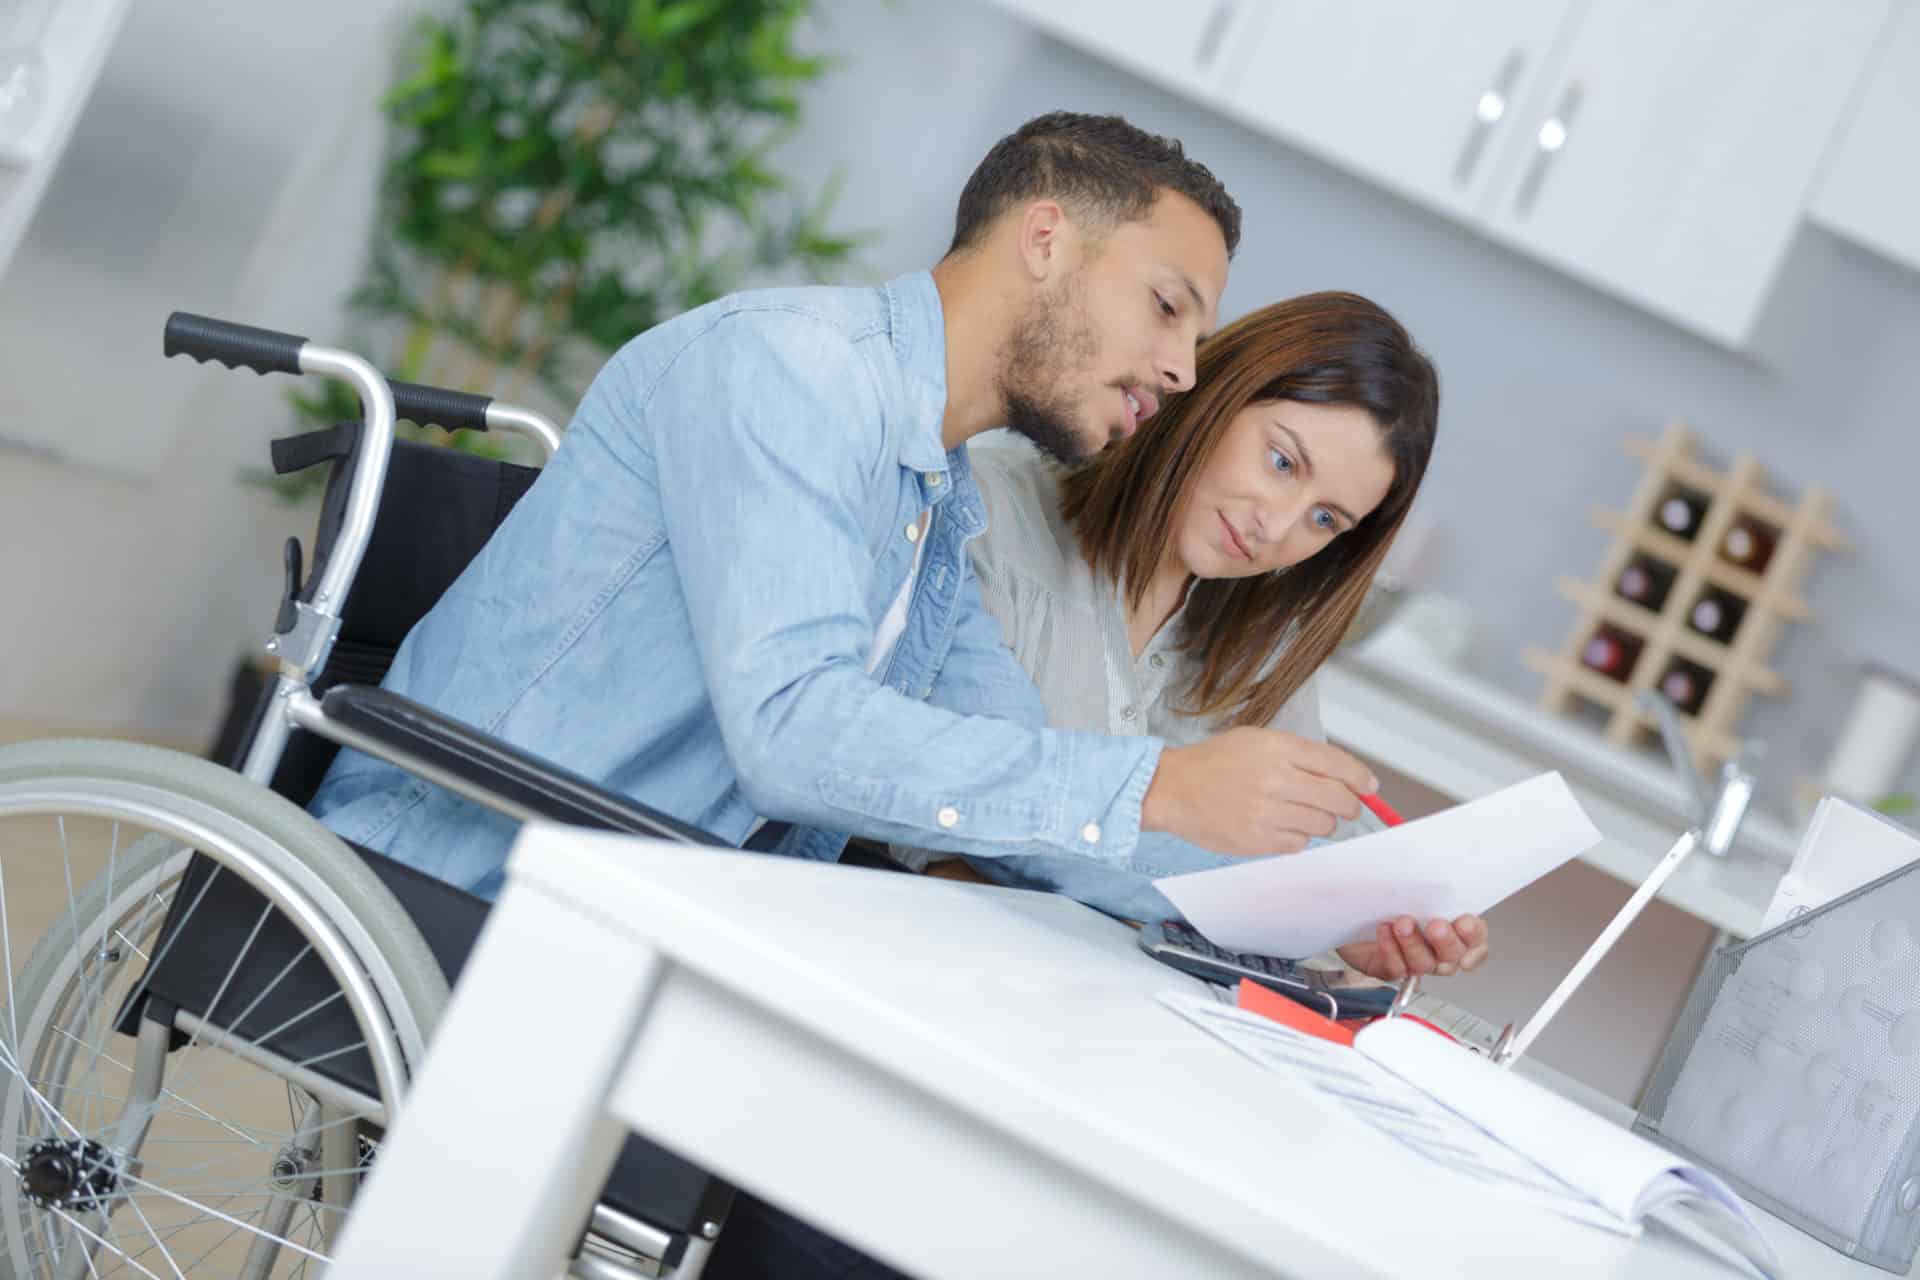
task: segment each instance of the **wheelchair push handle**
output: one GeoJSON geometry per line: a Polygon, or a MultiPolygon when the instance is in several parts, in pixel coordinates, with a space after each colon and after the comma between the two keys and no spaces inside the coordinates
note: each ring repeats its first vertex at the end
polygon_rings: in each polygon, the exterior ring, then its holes
{"type": "Polygon", "coordinates": [[[487,431],[489,426],[487,415],[493,404],[493,397],[389,379],[397,417],[424,426],[437,426],[449,431],[462,430],[487,431]]]}
{"type": "Polygon", "coordinates": [[[261,374],[276,373],[301,374],[300,353],[307,344],[307,338],[184,312],[176,311],[169,316],[164,333],[163,350],[166,357],[185,354],[199,361],[215,360],[231,368],[250,368],[261,374]]]}

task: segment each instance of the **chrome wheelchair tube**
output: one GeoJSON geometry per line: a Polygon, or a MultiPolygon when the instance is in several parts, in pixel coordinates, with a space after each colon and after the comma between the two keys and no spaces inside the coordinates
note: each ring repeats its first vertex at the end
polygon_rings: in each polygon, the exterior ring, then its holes
{"type": "MultiPolygon", "coordinates": [[[[169,317],[164,331],[163,354],[183,354],[261,373],[309,374],[335,378],[354,387],[365,419],[340,535],[311,594],[311,610],[336,622],[347,591],[356,574],[372,533],[392,446],[396,417],[393,392],[386,380],[369,362],[347,351],[315,345],[302,337],[177,311],[169,317]]],[[[309,672],[317,669],[331,643],[331,635],[314,646],[319,652],[282,655],[309,672]]]]}
{"type": "Polygon", "coordinates": [[[301,372],[336,378],[351,385],[359,396],[363,414],[363,427],[341,529],[321,574],[310,595],[313,609],[336,619],[370,540],[393,444],[396,415],[392,393],[385,378],[369,362],[350,352],[308,344],[300,349],[298,361],[301,372]]]}
{"type": "Polygon", "coordinates": [[[654,1260],[663,1260],[673,1244],[673,1237],[665,1231],[604,1204],[596,1204],[590,1216],[589,1231],[629,1251],[654,1260]]]}
{"type": "Polygon", "coordinates": [[[253,780],[270,785],[290,732],[286,700],[324,666],[338,632],[345,599],[370,542],[391,455],[396,423],[394,392],[383,375],[367,361],[347,351],[315,345],[303,337],[178,311],[167,318],[162,353],[169,357],[180,354],[259,372],[319,375],[344,381],[354,389],[362,407],[363,425],[340,530],[323,570],[294,608],[295,624],[269,639],[266,648],[282,660],[274,695],[250,746],[241,771],[253,780]]]}
{"type": "Polygon", "coordinates": [[[561,445],[561,432],[550,420],[530,410],[494,401],[487,409],[485,416],[488,427],[516,432],[531,438],[541,445],[547,458],[551,458],[561,445]]]}
{"type": "Polygon", "coordinates": [[[317,1072],[289,1061],[262,1048],[257,1044],[184,1010],[175,1010],[171,1026],[264,1071],[278,1075],[317,1099],[382,1127],[391,1123],[386,1106],[378,1099],[330,1080],[317,1072]]]}
{"type": "Polygon", "coordinates": [[[542,815],[433,764],[352,729],[329,717],[318,699],[303,687],[297,687],[278,699],[269,717],[394,765],[409,773],[519,822],[541,822],[542,815]]]}
{"type": "Polygon", "coordinates": [[[252,736],[239,771],[241,775],[270,788],[293,727],[288,714],[288,698],[307,689],[302,679],[283,671],[275,676],[273,695],[252,736]]]}

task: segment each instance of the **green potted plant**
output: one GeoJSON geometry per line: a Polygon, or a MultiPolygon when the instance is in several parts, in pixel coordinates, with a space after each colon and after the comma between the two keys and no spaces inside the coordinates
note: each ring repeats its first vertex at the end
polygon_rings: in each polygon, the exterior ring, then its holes
{"type": "MultiPolygon", "coordinates": [[[[368,352],[394,377],[496,395],[566,416],[604,360],[623,342],[658,322],[746,284],[822,279],[845,267],[859,242],[827,228],[833,186],[809,193],[774,171],[767,156],[799,118],[801,90],[826,70],[826,58],[796,50],[796,32],[812,0],[468,0],[452,16],[424,19],[402,53],[397,82],[383,101],[392,129],[366,277],[351,298],[355,348],[368,352]]],[[[321,427],[356,415],[350,393],[330,382],[327,392],[293,398],[304,424],[321,427]]],[[[315,481],[309,475],[274,482],[286,493],[304,493],[315,481]]],[[[500,447],[483,438],[453,443],[482,451],[500,447]]]]}
{"type": "MultiPolygon", "coordinates": [[[[354,331],[341,345],[369,354],[389,376],[494,395],[543,410],[563,422],[604,359],[626,340],[664,319],[747,284],[828,278],[848,265],[859,240],[827,230],[832,184],[810,193],[775,172],[767,157],[800,116],[800,91],[826,71],[827,59],[795,50],[796,33],[813,0],[467,0],[455,13],[421,21],[401,52],[396,82],[383,102],[391,131],[366,275],[349,302],[354,331]]],[[[268,672],[243,657],[212,754],[232,756],[268,672]]],[[[358,416],[358,406],[342,384],[328,381],[325,390],[291,397],[301,424],[319,428],[358,416]]],[[[314,493],[325,473],[315,469],[287,477],[259,476],[289,499],[314,493]]],[[[449,443],[481,453],[511,447],[469,431],[449,443]]],[[[402,425],[411,438],[447,439],[440,433],[402,425]]]]}

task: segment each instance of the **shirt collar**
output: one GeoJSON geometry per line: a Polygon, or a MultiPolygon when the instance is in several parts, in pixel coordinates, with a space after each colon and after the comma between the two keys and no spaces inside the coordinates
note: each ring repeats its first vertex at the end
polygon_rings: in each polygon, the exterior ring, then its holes
{"type": "Polygon", "coordinates": [[[908,402],[908,428],[902,434],[898,457],[901,466],[922,472],[945,471],[950,463],[940,435],[947,397],[944,316],[938,291],[929,270],[899,276],[884,286],[889,308],[889,325],[895,356],[903,373],[908,402]]]}

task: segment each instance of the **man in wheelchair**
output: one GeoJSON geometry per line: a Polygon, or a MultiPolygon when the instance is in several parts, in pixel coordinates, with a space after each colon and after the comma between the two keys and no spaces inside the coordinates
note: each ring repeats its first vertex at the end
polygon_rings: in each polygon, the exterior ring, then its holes
{"type": "MultiPolygon", "coordinates": [[[[801,289],[734,295],[665,323],[629,342],[594,380],[557,454],[486,547],[401,645],[385,686],[736,844],[831,861],[853,835],[956,851],[990,879],[1055,890],[1127,918],[1171,915],[1134,860],[1143,840],[1180,839],[1227,853],[1268,852],[1304,835],[1271,817],[1279,759],[1263,730],[1173,750],[1156,740],[1048,730],[1037,693],[981,604],[964,545],[985,526],[964,443],[1003,424],[1069,464],[1142,427],[1164,398],[1193,385],[1196,341],[1213,326],[1239,230],[1239,209],[1211,174],[1172,144],[1115,118],[1055,114],[1033,120],[992,148],[961,194],[952,248],[936,268],[871,289],[801,289]]],[[[332,768],[311,809],[341,835],[487,898],[498,892],[514,821],[373,757],[346,752],[332,768]]],[[[723,1272],[752,1228],[739,1204],[709,1267],[723,1272]]],[[[790,1267],[808,1246],[772,1232],[790,1267]]]]}
{"type": "MultiPolygon", "coordinates": [[[[0,1051],[0,1274],[47,1276],[205,1271],[267,1277],[282,1263],[325,1258],[501,876],[517,821],[531,815],[833,861],[852,835],[957,853],[987,879],[1059,891],[1126,919],[1171,914],[1142,868],[1163,841],[1236,856],[1293,847],[1335,813],[1304,820],[1281,786],[1282,735],[1247,728],[1191,746],[1047,729],[1041,701],[982,605],[965,550],[986,520],[964,445],[979,432],[1008,425],[1063,462],[1083,458],[1146,424],[1164,398],[1192,386],[1197,341],[1215,322],[1240,212],[1208,170],[1119,118],[1054,114],[1033,120],[995,146],[962,191],[952,248],[936,267],[872,289],[793,289],[730,296],[643,333],[608,362],[539,479],[469,455],[391,447],[395,403],[418,422],[530,426],[480,398],[386,384],[363,360],[282,335],[180,316],[167,349],[268,372],[322,374],[352,382],[368,418],[362,435],[296,440],[277,463],[341,457],[311,580],[293,556],[274,647],[285,665],[240,777],[205,763],[116,744],[43,743],[0,753],[0,816],[54,816],[21,864],[65,875],[65,912],[18,973],[11,961],[0,1051]],[[416,501],[405,468],[454,477],[474,527],[445,578],[420,573],[405,516],[447,515],[445,488],[416,501]],[[237,1059],[270,1073],[265,1109],[239,1124],[214,1111],[238,1097],[217,1073],[237,1059]],[[285,779],[298,749],[315,735],[347,746],[315,793],[285,779]],[[70,845],[92,830],[105,857],[93,882],[70,845]]],[[[590,1224],[622,1254],[722,1276],[888,1275],[886,1268],[742,1195],[720,1231],[727,1193],[683,1161],[635,1140],[614,1173],[664,1170],[667,1193],[608,1198],[590,1224]]],[[[600,1254],[582,1250],[575,1274],[626,1275],[600,1254]]]]}
{"type": "MultiPolygon", "coordinates": [[[[1213,326],[1239,227],[1239,209],[1212,175],[1173,144],[1114,118],[1053,114],[1030,122],[992,148],[961,194],[952,248],[937,267],[872,289],[804,289],[733,295],[636,337],[598,374],[552,462],[476,559],[402,644],[385,686],[736,844],[833,861],[851,834],[954,851],[991,879],[1054,890],[1131,919],[1171,914],[1133,862],[1143,840],[1178,839],[1232,854],[1296,847],[1300,834],[1271,817],[1277,764],[1262,731],[1164,751],[1159,740],[1048,730],[1037,693],[981,604],[964,546],[985,524],[964,443],[1003,424],[1069,464],[1140,428],[1164,399],[1193,385],[1196,341],[1213,326]]],[[[345,752],[325,780],[311,809],[341,835],[486,897],[497,892],[515,823],[378,759],[345,752]]]]}
{"type": "MultiPolygon", "coordinates": [[[[1053,889],[1137,919],[1159,898],[1130,867],[1140,841],[1158,831],[1231,854],[1295,847],[1268,814],[1275,770],[1259,734],[1164,752],[1159,741],[1047,730],[1037,694],[980,604],[964,545],[985,523],[963,445],[973,435],[1006,424],[1065,462],[1087,456],[1145,423],[1163,398],[1192,385],[1196,341],[1213,323],[1239,227],[1237,207],[1206,169],[1119,119],[1058,115],[1039,118],[995,146],[962,193],[953,247],[937,268],[870,289],[807,289],[735,295],[656,327],[623,347],[592,384],[557,455],[480,555],[402,644],[385,686],[735,843],[832,861],[852,834],[961,852],[986,876],[1053,889]]],[[[341,835],[487,897],[497,890],[514,823],[369,756],[342,753],[311,808],[341,835]]]]}

